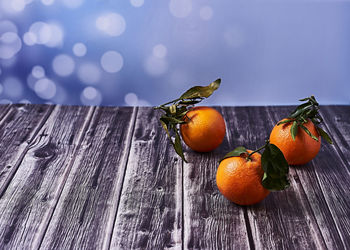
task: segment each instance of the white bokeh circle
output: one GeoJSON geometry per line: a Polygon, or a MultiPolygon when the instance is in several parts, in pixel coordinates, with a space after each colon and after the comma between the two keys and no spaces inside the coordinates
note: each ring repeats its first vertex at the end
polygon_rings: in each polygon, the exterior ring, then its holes
{"type": "Polygon", "coordinates": [[[179,18],[183,18],[188,17],[192,10],[192,0],[170,0],[169,7],[170,13],[175,17],[179,18]]]}
{"type": "Polygon", "coordinates": [[[83,63],[79,68],[77,73],[78,75],[78,77],[83,83],[88,84],[93,84],[97,83],[100,79],[101,75],[101,71],[100,68],[93,63],[83,63]]]}
{"type": "Polygon", "coordinates": [[[140,7],[144,4],[144,0],[130,0],[131,5],[135,7],[140,7]]]}
{"type": "Polygon", "coordinates": [[[32,70],[32,74],[35,78],[39,79],[44,77],[45,75],[45,71],[43,67],[39,65],[37,65],[33,67],[32,70]]]}
{"type": "Polygon", "coordinates": [[[202,20],[210,20],[212,18],[213,14],[213,9],[209,6],[203,6],[200,10],[200,16],[202,20]]]}
{"type": "Polygon", "coordinates": [[[73,49],[72,49],[75,56],[81,57],[86,55],[87,51],[87,49],[86,45],[80,42],[75,44],[74,43],[73,49]]]}
{"type": "Polygon", "coordinates": [[[13,32],[6,32],[0,35],[0,58],[3,59],[10,59],[20,51],[22,47],[22,43],[20,38],[18,37],[17,33],[13,32]]]}
{"type": "Polygon", "coordinates": [[[102,96],[100,92],[100,91],[93,87],[89,86],[85,88],[84,89],[81,94],[80,97],[81,102],[85,105],[100,105],[102,101],[102,96]]]}
{"type": "Polygon", "coordinates": [[[102,31],[108,35],[113,36],[119,36],[125,31],[126,27],[126,22],[124,18],[124,17],[117,13],[108,13],[97,18],[95,23],[97,28],[102,31]]]}
{"type": "Polygon", "coordinates": [[[55,57],[52,63],[52,66],[55,73],[60,76],[64,76],[63,77],[71,75],[74,71],[75,67],[75,63],[73,59],[68,55],[64,54],[60,54],[55,57]]]}
{"type": "Polygon", "coordinates": [[[51,80],[47,78],[42,78],[35,82],[34,89],[35,92],[40,98],[48,100],[53,98],[56,94],[56,84],[51,80]]]}
{"type": "Polygon", "coordinates": [[[115,51],[106,51],[102,56],[100,62],[102,67],[106,72],[110,73],[114,73],[118,72],[122,69],[123,65],[123,58],[120,53],[119,53],[115,51]]]}

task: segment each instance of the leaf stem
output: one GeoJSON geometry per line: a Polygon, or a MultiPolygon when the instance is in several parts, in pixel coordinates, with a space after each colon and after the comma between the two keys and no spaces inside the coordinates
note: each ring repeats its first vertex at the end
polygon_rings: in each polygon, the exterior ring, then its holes
{"type": "Polygon", "coordinates": [[[260,151],[265,148],[266,148],[269,143],[269,140],[266,140],[266,143],[264,145],[257,149],[252,152],[246,157],[247,161],[250,160],[251,160],[251,156],[255,153],[260,151]]]}

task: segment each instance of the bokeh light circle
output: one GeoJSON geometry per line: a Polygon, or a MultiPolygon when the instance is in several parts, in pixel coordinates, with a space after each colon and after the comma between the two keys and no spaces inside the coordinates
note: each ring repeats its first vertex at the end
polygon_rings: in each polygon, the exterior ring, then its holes
{"type": "Polygon", "coordinates": [[[22,47],[22,43],[21,40],[16,33],[12,32],[6,32],[0,35],[0,58],[3,59],[9,59],[19,52],[22,47]]]}
{"type": "Polygon", "coordinates": [[[43,67],[39,65],[37,65],[33,67],[32,70],[32,74],[35,78],[39,79],[44,77],[45,75],[45,71],[43,67]]]}
{"type": "Polygon", "coordinates": [[[4,11],[8,13],[13,14],[21,12],[25,9],[26,5],[27,4],[25,0],[1,0],[0,2],[0,6],[4,11]]]}
{"type": "Polygon", "coordinates": [[[11,32],[18,33],[18,30],[16,25],[12,22],[8,20],[2,20],[4,21],[0,21],[0,35],[5,33],[7,32],[11,32]]]}
{"type": "Polygon", "coordinates": [[[92,63],[83,63],[79,68],[77,74],[78,74],[78,78],[84,83],[89,84],[93,84],[97,83],[100,79],[101,75],[101,72],[99,67],[92,63]]]}
{"type": "Polygon", "coordinates": [[[153,49],[153,55],[156,57],[160,58],[164,58],[167,54],[167,48],[162,44],[158,44],[154,46],[153,49]]]}
{"type": "Polygon", "coordinates": [[[200,11],[200,16],[202,20],[209,20],[211,19],[213,15],[213,11],[211,7],[207,6],[205,6],[201,8],[200,11]]]}
{"type": "Polygon", "coordinates": [[[59,54],[61,55],[56,56],[53,61],[52,64],[53,69],[56,74],[60,76],[68,76],[72,74],[75,68],[75,63],[73,59],[69,55],[63,54],[59,54]]]}
{"type": "Polygon", "coordinates": [[[100,62],[102,67],[106,72],[111,73],[115,73],[120,71],[123,66],[123,58],[120,53],[119,53],[115,51],[106,51],[102,56],[100,62]]]}
{"type": "Polygon", "coordinates": [[[50,47],[57,47],[62,45],[63,44],[63,40],[64,34],[63,29],[60,24],[54,23],[47,23],[39,21],[40,22],[35,22],[30,26],[29,31],[24,34],[23,37],[24,42],[29,46],[31,46],[35,44],[41,44],[50,47]]]}
{"type": "Polygon", "coordinates": [[[102,101],[102,96],[100,92],[100,91],[93,87],[90,86],[85,88],[84,89],[81,94],[80,97],[81,102],[85,105],[100,105],[102,101]]]}
{"type": "Polygon", "coordinates": [[[51,80],[47,78],[42,78],[37,81],[34,86],[34,90],[35,92],[40,98],[48,100],[53,98],[56,94],[56,84],[51,80]]]}
{"type": "Polygon", "coordinates": [[[125,31],[126,27],[126,23],[124,17],[119,14],[115,13],[111,13],[100,16],[96,20],[96,26],[98,29],[111,36],[119,36],[125,31]]]}
{"type": "Polygon", "coordinates": [[[144,0],[130,0],[131,5],[135,7],[140,7],[144,4],[144,0]]]}
{"type": "Polygon", "coordinates": [[[56,1],[54,0],[41,0],[42,4],[46,5],[47,6],[51,5],[56,1]]]}
{"type": "Polygon", "coordinates": [[[29,46],[32,46],[36,44],[37,40],[37,39],[36,35],[32,32],[26,32],[25,34],[24,32],[23,39],[24,43],[29,46]]]}
{"type": "Polygon", "coordinates": [[[169,7],[170,13],[175,17],[179,18],[183,18],[188,17],[192,10],[192,0],[170,0],[169,7]]]}
{"type": "Polygon", "coordinates": [[[72,49],[75,56],[81,57],[85,55],[87,52],[87,46],[86,48],[85,44],[81,43],[76,43],[75,45],[74,43],[73,49],[72,49]]]}
{"type": "Polygon", "coordinates": [[[131,106],[137,106],[138,104],[138,98],[136,94],[134,93],[129,93],[125,95],[124,100],[126,104],[126,105],[131,106]]]}

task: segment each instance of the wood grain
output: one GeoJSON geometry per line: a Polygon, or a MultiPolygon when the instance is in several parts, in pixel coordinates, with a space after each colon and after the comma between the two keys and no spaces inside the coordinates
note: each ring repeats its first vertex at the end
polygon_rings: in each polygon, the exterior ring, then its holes
{"type": "Polygon", "coordinates": [[[334,145],[338,154],[340,158],[344,160],[345,164],[349,167],[346,168],[350,170],[350,106],[322,106],[320,111],[325,122],[325,127],[327,128],[335,142],[334,145]]]}
{"type": "Polygon", "coordinates": [[[0,125],[2,122],[3,117],[7,114],[7,113],[10,109],[11,106],[8,104],[1,104],[0,107],[0,125]]]}
{"type": "Polygon", "coordinates": [[[98,107],[95,112],[83,141],[77,154],[71,171],[44,238],[41,245],[41,249],[107,249],[109,245],[124,175],[136,113],[136,109],[128,108],[98,107]]]}
{"type": "Polygon", "coordinates": [[[252,206],[239,206],[226,200],[218,191],[215,180],[218,161],[229,151],[241,145],[254,149],[262,145],[276,122],[289,114],[294,107],[287,106],[271,107],[216,107],[225,117],[227,128],[226,137],[222,145],[213,152],[204,154],[196,153],[185,147],[185,154],[190,163],[184,164],[171,147],[158,121],[159,113],[150,108],[85,107],[52,106],[46,105],[0,105],[0,249],[185,249],[350,249],[350,106],[321,106],[321,114],[325,121],[324,127],[333,137],[334,145],[323,144],[317,157],[307,165],[290,168],[291,187],[285,191],[271,193],[262,203],[252,206]]]}
{"type": "MultiPolygon", "coordinates": [[[[286,190],[278,192],[272,192],[265,200],[258,204],[246,207],[254,245],[256,249],[322,249],[327,248],[325,244],[307,199],[293,169],[290,169],[290,176],[291,186],[286,190]]],[[[264,144],[265,139],[268,139],[273,124],[268,113],[267,108],[263,107],[239,107],[235,108],[225,108],[225,117],[228,124],[232,148],[239,146],[243,146],[252,150],[256,149],[264,144]]]]}
{"type": "MultiPolygon", "coordinates": [[[[326,244],[329,249],[343,249],[349,247],[349,240],[345,240],[349,234],[349,220],[343,220],[340,218],[350,217],[349,202],[350,198],[349,193],[349,185],[347,184],[349,180],[349,176],[343,163],[338,156],[334,147],[322,142],[321,150],[317,156],[312,161],[305,165],[290,167],[295,174],[295,180],[301,183],[303,189],[317,222],[319,228],[326,244]]],[[[269,107],[269,113],[274,124],[283,117],[285,117],[293,109],[290,107],[269,107]]]]}
{"type": "Polygon", "coordinates": [[[127,168],[119,207],[112,237],[111,249],[162,249],[166,248],[181,249],[182,211],[182,169],[181,158],[178,157],[170,144],[158,120],[159,113],[150,108],[140,108],[138,114],[131,145],[127,168]]]}
{"type": "MultiPolygon", "coordinates": [[[[30,143],[28,151],[22,160],[16,173],[0,201],[1,220],[0,221],[0,248],[18,248],[16,249],[38,248],[40,244],[51,216],[58,200],[63,186],[70,170],[70,165],[75,156],[74,152],[79,145],[80,138],[84,133],[85,122],[91,114],[93,109],[86,107],[76,107],[56,106],[51,115],[35,137],[30,143]]],[[[36,114],[35,110],[39,109],[43,106],[31,106],[30,113],[36,114]]],[[[23,129],[30,125],[23,125],[27,123],[22,122],[23,129]]],[[[15,140],[20,140],[24,136],[20,136],[15,140]]],[[[37,120],[32,115],[32,121],[37,120]]]]}
{"type": "MultiPolygon", "coordinates": [[[[245,209],[235,205],[224,198],[217,189],[216,182],[216,172],[219,160],[232,148],[230,133],[228,133],[222,145],[217,149],[210,153],[197,153],[186,147],[186,157],[189,163],[184,163],[184,185],[183,189],[184,197],[184,202],[183,206],[184,212],[184,249],[246,249],[254,246],[250,246],[248,233],[250,229],[245,221],[245,209]]],[[[225,117],[227,127],[228,131],[232,129],[229,119],[225,117]]],[[[218,112],[223,113],[223,109],[217,107],[218,112]]]]}
{"type": "Polygon", "coordinates": [[[16,172],[20,162],[29,148],[29,145],[53,109],[53,106],[45,105],[11,105],[7,111],[3,116],[0,123],[0,198],[14,174],[16,172]]]}

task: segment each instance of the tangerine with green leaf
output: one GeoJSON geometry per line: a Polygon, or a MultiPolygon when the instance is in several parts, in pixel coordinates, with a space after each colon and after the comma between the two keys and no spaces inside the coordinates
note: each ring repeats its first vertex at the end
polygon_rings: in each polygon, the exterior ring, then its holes
{"type": "MultiPolygon", "coordinates": [[[[303,124],[317,140],[314,139],[310,136],[301,128],[297,127],[298,130],[297,135],[293,141],[293,139],[290,131],[293,123],[286,123],[279,125],[275,125],[270,135],[270,142],[278,146],[283,153],[289,165],[300,165],[305,164],[312,160],[318,153],[320,149],[321,145],[321,137],[318,132],[314,124],[310,120],[303,124]]],[[[284,118],[281,122],[286,121],[284,118]]]]}
{"type": "Polygon", "coordinates": [[[198,106],[191,109],[187,112],[184,118],[185,123],[180,125],[180,129],[181,135],[185,144],[193,150],[199,152],[208,152],[213,150],[219,146],[222,142],[225,136],[226,128],[224,119],[220,113],[213,108],[209,107],[198,106]]]}
{"type": "Polygon", "coordinates": [[[193,105],[200,103],[204,99],[210,97],[214,91],[218,89],[221,83],[221,79],[220,78],[205,86],[196,86],[192,87],[183,93],[180,97],[176,99],[156,107],[154,109],[160,110],[164,113],[160,118],[160,122],[163,128],[166,132],[175,151],[185,162],[187,162],[184,156],[179,130],[179,126],[181,131],[180,131],[185,142],[189,147],[196,151],[205,152],[211,151],[221,144],[225,134],[225,123],[220,113],[213,109],[214,108],[204,107],[193,108],[193,105]]]}
{"type": "Polygon", "coordinates": [[[300,105],[291,113],[289,117],[282,120],[275,125],[270,134],[270,142],[276,145],[283,153],[289,165],[303,165],[315,158],[319,151],[321,146],[321,136],[329,143],[332,144],[332,141],[329,135],[321,128],[318,125],[322,123],[322,118],[318,112],[318,104],[314,96],[302,99],[301,101],[307,101],[300,105]]]}
{"type": "Polygon", "coordinates": [[[239,205],[252,205],[260,202],[266,198],[271,191],[283,190],[289,186],[288,176],[288,165],[281,151],[274,145],[267,142],[264,146],[254,151],[245,149],[244,147],[239,147],[227,154],[219,165],[216,176],[216,182],[219,190],[225,198],[239,205]],[[261,156],[258,152],[265,147],[265,150],[261,156]]]}

